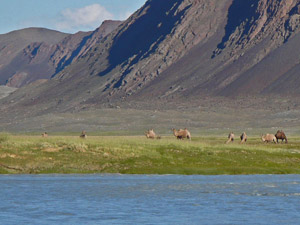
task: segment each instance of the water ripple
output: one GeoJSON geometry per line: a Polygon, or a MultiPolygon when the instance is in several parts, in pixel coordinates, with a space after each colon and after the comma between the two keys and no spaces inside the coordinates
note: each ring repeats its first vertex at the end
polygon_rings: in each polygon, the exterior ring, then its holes
{"type": "Polygon", "coordinates": [[[1,189],[0,224],[51,224],[55,223],[66,224],[207,224],[299,224],[300,220],[299,212],[300,188],[300,175],[291,175],[277,176],[273,175],[237,176],[185,176],[169,175],[165,176],[121,175],[42,175],[35,176],[27,175],[19,176],[0,176],[1,189]]]}

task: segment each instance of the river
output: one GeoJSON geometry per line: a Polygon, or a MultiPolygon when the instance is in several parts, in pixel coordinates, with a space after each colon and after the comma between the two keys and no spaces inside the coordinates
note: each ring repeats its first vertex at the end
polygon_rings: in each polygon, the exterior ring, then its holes
{"type": "Polygon", "coordinates": [[[0,175],[0,194],[1,198],[0,209],[0,224],[123,224],[238,224],[300,224],[300,175],[262,175],[240,176],[217,176],[145,175],[109,175],[0,175]]]}

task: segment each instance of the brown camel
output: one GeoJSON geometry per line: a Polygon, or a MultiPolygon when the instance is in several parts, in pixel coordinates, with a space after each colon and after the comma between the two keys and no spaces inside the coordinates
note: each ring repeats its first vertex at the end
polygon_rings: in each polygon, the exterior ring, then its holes
{"type": "Polygon", "coordinates": [[[86,131],[83,130],[80,136],[80,138],[87,138],[86,131]]]}
{"type": "Polygon", "coordinates": [[[179,129],[178,132],[175,128],[173,129],[172,130],[174,135],[177,139],[181,139],[181,140],[185,138],[189,139],[191,142],[191,135],[189,131],[188,132],[187,128],[183,129],[179,129]]]}
{"type": "Polygon", "coordinates": [[[234,141],[235,136],[233,132],[230,132],[228,136],[228,139],[226,143],[227,144],[234,141]]]}
{"type": "Polygon", "coordinates": [[[146,130],[145,134],[148,139],[161,139],[161,136],[156,135],[153,129],[151,129],[147,131],[146,130]]]}
{"type": "Polygon", "coordinates": [[[148,139],[155,139],[156,137],[156,135],[153,129],[151,129],[147,131],[146,130],[145,134],[148,139]]]}
{"type": "Polygon", "coordinates": [[[245,143],[247,140],[247,136],[245,132],[243,132],[240,137],[241,141],[241,143],[245,143]]]}
{"type": "Polygon", "coordinates": [[[279,139],[282,140],[282,143],[285,139],[285,143],[289,143],[288,142],[287,138],[285,134],[282,130],[278,130],[276,134],[275,135],[275,136],[277,140],[277,144],[279,141],[279,139]]]}
{"type": "Polygon", "coordinates": [[[269,133],[266,134],[261,136],[261,138],[263,142],[268,142],[266,143],[272,142],[277,143],[276,140],[277,142],[275,135],[271,134],[267,134],[269,133]]]}

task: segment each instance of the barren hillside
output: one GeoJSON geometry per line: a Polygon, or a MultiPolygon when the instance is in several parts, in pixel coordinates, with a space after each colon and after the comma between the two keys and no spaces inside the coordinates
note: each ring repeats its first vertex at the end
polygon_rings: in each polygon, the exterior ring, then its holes
{"type": "MultiPolygon", "coordinates": [[[[270,113],[299,109],[300,79],[299,75],[300,69],[300,49],[295,46],[300,46],[300,0],[221,0],[148,0],[145,5],[103,38],[98,40],[83,38],[85,45],[75,44],[76,54],[69,53],[63,54],[64,60],[52,53],[52,63],[58,68],[50,81],[33,83],[17,91],[0,102],[3,113],[26,112],[21,116],[44,115],[51,113],[77,112],[94,109],[119,106],[141,110],[150,108],[175,109],[184,102],[184,107],[207,107],[226,114],[226,103],[232,107],[248,107],[243,113],[249,112],[252,116],[248,121],[255,121],[256,110],[266,110],[270,113]],[[272,98],[285,103],[274,106],[272,98]],[[243,105],[243,98],[248,103],[243,105]]],[[[60,56],[64,48],[60,48],[60,56]]]]}
{"type": "Polygon", "coordinates": [[[10,33],[0,36],[0,44],[5,46],[1,51],[0,63],[2,61],[4,62],[0,68],[0,84],[12,87],[21,87],[25,85],[41,79],[49,79],[70,64],[73,60],[78,58],[85,54],[88,50],[112,31],[122,22],[118,21],[105,21],[99,28],[92,32],[77,32],[79,33],[69,35],[37,28],[33,29],[27,29],[10,33]],[[42,32],[44,36],[40,34],[42,32]]]}
{"type": "Polygon", "coordinates": [[[22,65],[11,63],[18,55],[22,53],[23,49],[29,45],[34,42],[45,42],[52,45],[57,43],[67,36],[68,34],[42,28],[29,28],[15,31],[5,34],[0,34],[0,84],[2,85],[6,83],[6,81],[12,76],[6,71],[12,69],[13,66],[18,68],[23,66],[22,65]]]}

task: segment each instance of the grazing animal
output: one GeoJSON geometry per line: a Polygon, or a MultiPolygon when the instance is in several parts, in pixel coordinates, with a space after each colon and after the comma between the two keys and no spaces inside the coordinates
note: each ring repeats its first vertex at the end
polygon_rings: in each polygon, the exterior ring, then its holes
{"type": "Polygon", "coordinates": [[[155,139],[156,137],[156,135],[153,129],[151,129],[146,132],[145,133],[146,137],[149,139],[155,139]]]}
{"type": "Polygon", "coordinates": [[[271,134],[267,134],[269,133],[266,134],[261,136],[261,138],[263,142],[268,142],[266,143],[270,142],[274,141],[272,142],[277,143],[276,140],[277,142],[275,135],[271,134]]]}
{"type": "Polygon", "coordinates": [[[282,130],[278,130],[276,134],[275,135],[275,136],[277,140],[277,144],[280,138],[282,141],[282,143],[285,139],[285,143],[289,143],[288,142],[287,138],[285,134],[282,130]]]}
{"type": "Polygon", "coordinates": [[[146,131],[145,134],[148,139],[161,139],[161,136],[156,135],[153,129],[146,131]]]}
{"type": "Polygon", "coordinates": [[[42,137],[44,138],[48,137],[48,133],[47,132],[43,132],[45,133],[42,133],[42,137]]]}
{"type": "Polygon", "coordinates": [[[234,141],[235,136],[233,132],[230,132],[228,136],[228,139],[226,143],[227,144],[234,141]]]}
{"type": "Polygon", "coordinates": [[[241,143],[245,143],[247,140],[247,136],[245,132],[243,132],[240,137],[241,141],[241,143]]]}
{"type": "Polygon", "coordinates": [[[80,138],[87,138],[86,131],[83,130],[80,136],[80,138]]]}
{"type": "Polygon", "coordinates": [[[191,142],[191,135],[189,131],[188,132],[187,128],[183,129],[179,129],[178,132],[175,128],[173,129],[172,130],[174,135],[177,139],[181,139],[181,140],[185,138],[189,139],[191,142]]]}

